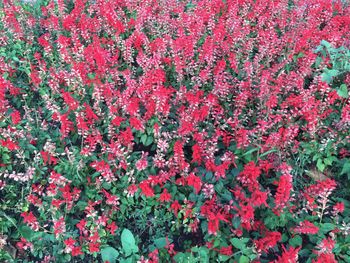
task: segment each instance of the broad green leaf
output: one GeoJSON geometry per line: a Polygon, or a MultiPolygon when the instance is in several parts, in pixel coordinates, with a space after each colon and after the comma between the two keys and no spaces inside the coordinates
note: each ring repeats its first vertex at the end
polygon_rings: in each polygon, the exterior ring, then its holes
{"type": "Polygon", "coordinates": [[[119,253],[115,248],[111,247],[107,247],[101,250],[101,255],[103,262],[108,261],[111,263],[113,263],[117,262],[117,259],[119,255],[119,253]]]}
{"type": "Polygon", "coordinates": [[[21,236],[29,241],[31,241],[33,236],[34,232],[32,229],[27,226],[23,226],[25,225],[22,226],[18,228],[20,229],[18,229],[21,236]]]}
{"type": "Polygon", "coordinates": [[[121,235],[121,238],[122,246],[126,256],[128,256],[132,254],[134,252],[138,252],[138,248],[135,243],[135,239],[131,231],[127,229],[124,229],[121,235]]]}
{"type": "Polygon", "coordinates": [[[244,255],[242,255],[239,259],[239,263],[249,263],[250,261],[248,257],[244,255]]]}
{"type": "Polygon", "coordinates": [[[328,83],[331,83],[333,78],[334,77],[338,75],[339,73],[339,71],[334,69],[325,69],[323,74],[322,75],[322,81],[324,81],[328,83]]]}
{"type": "Polygon", "coordinates": [[[346,85],[344,84],[343,84],[337,89],[337,93],[340,97],[344,98],[348,98],[349,96],[348,90],[346,85]]]}

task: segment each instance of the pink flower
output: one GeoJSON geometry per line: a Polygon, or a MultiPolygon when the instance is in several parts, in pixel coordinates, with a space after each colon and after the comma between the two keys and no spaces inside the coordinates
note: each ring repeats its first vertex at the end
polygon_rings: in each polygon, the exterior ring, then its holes
{"type": "Polygon", "coordinates": [[[135,165],[138,171],[141,171],[146,169],[148,165],[147,157],[148,153],[144,153],[143,151],[141,159],[136,162],[136,165],[135,165]]]}
{"type": "Polygon", "coordinates": [[[130,197],[134,196],[138,189],[138,187],[134,184],[133,184],[129,186],[126,191],[127,191],[127,196],[130,197]]]}

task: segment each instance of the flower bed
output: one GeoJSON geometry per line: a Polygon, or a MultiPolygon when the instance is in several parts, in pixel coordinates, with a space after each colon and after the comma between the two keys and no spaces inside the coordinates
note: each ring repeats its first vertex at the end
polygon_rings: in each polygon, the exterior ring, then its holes
{"type": "Polygon", "coordinates": [[[113,0],[39,1],[20,3],[10,0],[3,0],[0,9],[0,262],[333,262],[350,262],[350,197],[349,187],[350,167],[350,106],[348,88],[350,81],[350,7],[346,2],[322,0],[239,0],[155,1],[113,0]]]}

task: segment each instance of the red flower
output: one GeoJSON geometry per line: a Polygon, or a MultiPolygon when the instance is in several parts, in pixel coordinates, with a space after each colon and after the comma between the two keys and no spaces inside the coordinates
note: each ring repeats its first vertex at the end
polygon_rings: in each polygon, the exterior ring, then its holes
{"type": "Polygon", "coordinates": [[[114,220],[113,222],[107,225],[107,228],[112,235],[114,235],[116,230],[118,229],[118,227],[115,223],[114,220]]]}
{"type": "Polygon", "coordinates": [[[219,224],[220,220],[224,220],[226,221],[222,214],[218,213],[214,213],[216,214],[210,212],[207,216],[209,221],[208,222],[208,233],[210,234],[217,235],[217,231],[219,230],[219,224]]]}
{"type": "Polygon", "coordinates": [[[282,245],[283,252],[281,256],[279,256],[277,260],[274,261],[274,263],[297,263],[298,261],[298,253],[301,247],[297,248],[290,247],[287,249],[282,245]]]}
{"type": "Polygon", "coordinates": [[[244,186],[248,187],[249,191],[253,192],[254,190],[259,188],[259,185],[257,180],[261,173],[260,168],[257,166],[256,166],[254,162],[249,162],[249,163],[245,165],[243,171],[239,174],[237,178],[242,184],[244,186]]]}
{"type": "Polygon", "coordinates": [[[61,217],[57,220],[54,220],[54,224],[53,229],[54,227],[54,233],[57,239],[58,237],[58,236],[66,231],[66,226],[65,221],[63,217],[61,217]]]}
{"type": "Polygon", "coordinates": [[[22,212],[21,215],[23,218],[24,223],[27,223],[34,231],[38,231],[39,229],[39,224],[37,220],[37,219],[32,212],[22,212]]]}
{"type": "Polygon", "coordinates": [[[57,158],[56,158],[47,152],[45,151],[40,151],[42,158],[44,162],[44,164],[57,164],[57,160],[58,162],[57,158]]]}
{"type": "Polygon", "coordinates": [[[98,231],[95,231],[93,235],[89,237],[89,241],[93,243],[97,243],[100,239],[100,237],[98,231]]]}
{"type": "Polygon", "coordinates": [[[299,226],[295,227],[294,230],[296,233],[307,234],[317,234],[319,229],[319,228],[312,223],[306,220],[302,222],[300,222],[299,226]]]}
{"type": "Polygon", "coordinates": [[[267,200],[267,192],[262,192],[258,190],[257,190],[253,192],[251,198],[250,197],[250,202],[255,206],[259,206],[266,205],[264,206],[268,207],[267,200]]]}
{"type": "Polygon", "coordinates": [[[154,196],[154,192],[152,188],[150,186],[149,182],[145,181],[144,181],[140,183],[139,186],[143,194],[147,197],[152,197],[154,196]]]}
{"type": "Polygon", "coordinates": [[[27,249],[33,250],[34,247],[32,243],[26,240],[25,238],[21,237],[21,241],[17,242],[16,245],[19,249],[20,250],[29,250],[27,249]]]}
{"type": "Polygon", "coordinates": [[[85,229],[87,222],[83,219],[81,220],[80,221],[80,222],[76,224],[77,227],[82,234],[85,230],[85,229]]]}
{"type": "Polygon", "coordinates": [[[162,202],[165,202],[170,201],[172,197],[170,193],[168,193],[167,189],[164,189],[160,196],[158,200],[162,202]]]}
{"type": "Polygon", "coordinates": [[[172,210],[174,210],[175,215],[177,218],[178,214],[178,211],[182,208],[178,201],[176,200],[170,205],[172,206],[170,206],[172,210]]]}
{"type": "Polygon", "coordinates": [[[241,218],[243,228],[250,229],[251,227],[251,223],[253,222],[254,218],[254,208],[250,205],[240,205],[241,208],[238,213],[241,218]]]}
{"type": "Polygon", "coordinates": [[[197,195],[200,190],[201,190],[202,182],[200,178],[200,177],[195,176],[195,174],[191,173],[186,179],[187,183],[189,186],[193,186],[195,190],[195,192],[197,195]]]}
{"type": "Polygon", "coordinates": [[[100,244],[98,243],[90,243],[89,246],[89,251],[90,253],[99,252],[100,250],[100,244]]]}
{"type": "Polygon", "coordinates": [[[16,125],[21,121],[21,116],[19,111],[15,110],[15,111],[11,113],[11,116],[13,124],[16,125]]]}
{"type": "Polygon", "coordinates": [[[193,150],[192,157],[192,162],[198,162],[196,163],[201,164],[202,160],[202,154],[200,146],[197,144],[196,144],[192,146],[192,152],[193,150]]]}
{"type": "Polygon", "coordinates": [[[344,212],[345,208],[345,207],[343,202],[340,202],[336,203],[333,207],[334,212],[336,213],[340,213],[344,212]]]}
{"type": "Polygon", "coordinates": [[[7,148],[11,151],[13,151],[19,149],[19,146],[8,138],[5,140],[0,140],[2,146],[7,148]]]}
{"type": "Polygon", "coordinates": [[[128,196],[135,196],[133,195],[137,192],[138,188],[136,185],[133,184],[131,185],[127,188],[128,196]]]}
{"type": "Polygon", "coordinates": [[[275,207],[274,209],[275,213],[279,214],[283,208],[287,206],[290,199],[290,195],[292,190],[292,179],[291,175],[287,173],[281,176],[279,181],[278,183],[277,192],[275,195],[275,207]]]}
{"type": "Polygon", "coordinates": [[[73,247],[76,242],[74,239],[70,238],[69,238],[65,240],[64,239],[64,244],[69,247],[73,247]]]}
{"type": "Polygon", "coordinates": [[[319,255],[318,258],[313,260],[312,263],[336,263],[338,262],[335,258],[333,253],[323,253],[319,255]]]}
{"type": "Polygon", "coordinates": [[[265,252],[272,248],[280,241],[281,237],[281,233],[277,232],[270,232],[268,231],[263,238],[260,239],[255,241],[255,245],[256,245],[258,251],[263,251],[265,252]]]}
{"type": "Polygon", "coordinates": [[[80,246],[75,246],[77,247],[73,247],[71,252],[72,256],[77,256],[85,254],[83,253],[80,246]]]}
{"type": "Polygon", "coordinates": [[[225,255],[229,256],[233,254],[232,247],[233,246],[229,246],[227,247],[223,247],[219,250],[219,254],[225,255]]]}

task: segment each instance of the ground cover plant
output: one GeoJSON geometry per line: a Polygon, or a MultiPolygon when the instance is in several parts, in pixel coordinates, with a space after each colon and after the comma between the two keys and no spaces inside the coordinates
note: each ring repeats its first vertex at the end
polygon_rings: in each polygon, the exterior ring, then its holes
{"type": "Polygon", "coordinates": [[[0,262],[240,262],[350,262],[350,104],[348,88],[350,84],[350,7],[348,1],[332,0],[199,0],[195,1],[167,0],[56,0],[25,1],[1,0],[0,5],[0,262]]]}

